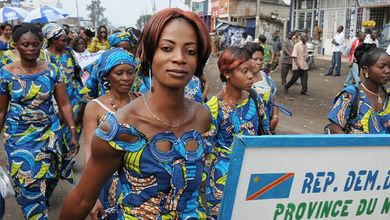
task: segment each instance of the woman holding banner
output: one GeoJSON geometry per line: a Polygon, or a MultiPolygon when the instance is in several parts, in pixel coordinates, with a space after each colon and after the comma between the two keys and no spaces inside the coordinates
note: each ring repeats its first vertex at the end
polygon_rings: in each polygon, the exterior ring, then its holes
{"type": "Polygon", "coordinates": [[[233,46],[224,50],[220,56],[218,61],[218,65],[221,80],[227,84],[217,95],[212,97],[206,104],[211,113],[212,119],[211,131],[207,135],[213,148],[211,151],[211,163],[207,179],[207,208],[208,216],[217,219],[226,179],[227,171],[230,161],[233,139],[235,135],[258,135],[261,128],[269,130],[268,123],[265,113],[263,100],[251,89],[254,82],[253,74],[251,71],[252,66],[250,55],[246,49],[233,46]]]}

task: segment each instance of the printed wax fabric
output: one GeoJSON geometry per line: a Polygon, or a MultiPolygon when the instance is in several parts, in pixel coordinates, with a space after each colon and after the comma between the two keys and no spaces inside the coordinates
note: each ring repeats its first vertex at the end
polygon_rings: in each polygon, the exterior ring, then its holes
{"type": "Polygon", "coordinates": [[[276,94],[277,88],[275,84],[275,81],[267,74],[262,71],[258,74],[261,74],[262,78],[262,80],[255,83],[252,87],[262,99],[265,105],[265,112],[268,119],[272,119],[272,113],[274,102],[274,95],[276,94]]]}

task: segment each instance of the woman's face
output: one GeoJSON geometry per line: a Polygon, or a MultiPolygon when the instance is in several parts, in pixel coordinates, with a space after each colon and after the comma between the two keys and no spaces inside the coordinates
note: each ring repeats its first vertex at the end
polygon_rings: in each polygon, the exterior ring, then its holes
{"type": "Polygon", "coordinates": [[[225,77],[230,75],[230,79],[225,83],[229,83],[234,87],[243,90],[249,90],[252,86],[254,82],[253,75],[254,74],[250,71],[252,64],[250,60],[240,64],[239,66],[234,69],[233,69],[232,73],[225,74],[225,77]]]}
{"type": "Polygon", "coordinates": [[[2,33],[4,35],[8,38],[10,38],[12,35],[12,30],[11,26],[7,25],[4,29],[2,33]]]}
{"type": "Polygon", "coordinates": [[[116,48],[120,48],[124,49],[129,52],[131,52],[131,45],[129,41],[122,41],[120,42],[116,45],[115,46],[116,48]]]}
{"type": "Polygon", "coordinates": [[[67,45],[67,37],[68,39],[67,35],[63,34],[63,35],[58,38],[59,39],[54,39],[53,42],[53,46],[57,48],[57,50],[61,51],[65,50],[65,49],[67,45]]]}
{"type": "Polygon", "coordinates": [[[252,55],[252,73],[255,75],[259,73],[262,67],[263,63],[263,53],[260,51],[255,51],[252,55]]]}
{"type": "Polygon", "coordinates": [[[30,32],[27,32],[22,35],[16,43],[16,48],[18,51],[22,60],[30,61],[35,60],[39,57],[40,51],[42,44],[42,43],[38,37],[34,34],[30,32]]]}
{"type": "Polygon", "coordinates": [[[363,67],[363,70],[367,69],[369,74],[369,78],[373,81],[378,84],[386,84],[390,79],[390,57],[387,53],[383,52],[380,57],[372,66],[368,67],[363,67]]]}
{"type": "Polygon", "coordinates": [[[106,38],[107,34],[107,28],[106,30],[103,26],[100,30],[100,34],[101,38],[106,38]]]}
{"type": "Polygon", "coordinates": [[[193,27],[185,20],[180,18],[170,21],[163,30],[153,57],[152,67],[153,79],[153,83],[156,79],[160,83],[171,88],[177,88],[184,87],[189,82],[196,70],[198,63],[198,42],[197,35],[193,27]]]}
{"type": "Polygon", "coordinates": [[[77,43],[76,52],[81,53],[85,51],[86,47],[85,40],[81,38],[80,38],[77,43]]]}
{"type": "Polygon", "coordinates": [[[111,90],[115,90],[120,93],[128,93],[132,87],[134,81],[135,75],[135,69],[132,65],[128,64],[121,64],[112,68],[108,75],[108,81],[110,82],[111,86],[111,90]]]}

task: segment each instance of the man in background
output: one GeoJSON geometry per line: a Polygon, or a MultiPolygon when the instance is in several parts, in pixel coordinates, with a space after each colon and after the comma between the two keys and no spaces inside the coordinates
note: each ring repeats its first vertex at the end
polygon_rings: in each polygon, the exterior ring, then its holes
{"type": "Polygon", "coordinates": [[[314,24],[315,25],[314,32],[314,38],[313,40],[315,44],[315,53],[316,53],[315,55],[321,54],[321,42],[322,44],[321,40],[322,30],[320,26],[318,25],[318,21],[316,20],[314,24]]]}
{"type": "Polygon", "coordinates": [[[292,54],[294,46],[294,42],[292,38],[293,37],[293,33],[291,32],[289,32],[287,36],[287,38],[283,43],[282,48],[283,54],[281,58],[281,73],[282,85],[285,86],[287,77],[289,71],[292,70],[292,54]]]}
{"type": "Polygon", "coordinates": [[[327,74],[324,75],[329,76],[331,76],[332,74],[335,78],[336,77],[340,76],[341,62],[341,55],[343,50],[345,46],[345,37],[343,31],[343,26],[339,26],[337,29],[337,33],[335,35],[332,41],[333,47],[333,52],[332,56],[331,65],[327,74]],[[333,71],[333,70],[336,65],[336,71],[335,75],[333,75],[333,71]]]}
{"type": "Polygon", "coordinates": [[[347,48],[345,53],[349,56],[349,72],[347,76],[346,80],[344,83],[344,87],[346,87],[353,84],[352,83],[353,79],[354,79],[356,84],[358,84],[360,80],[359,77],[359,72],[358,65],[354,56],[355,49],[360,45],[362,44],[365,38],[365,34],[361,31],[357,31],[356,33],[356,37],[352,39],[347,48]]]}
{"type": "Polygon", "coordinates": [[[275,71],[275,70],[277,67],[279,62],[280,52],[282,48],[282,46],[279,38],[278,37],[276,32],[273,33],[273,37],[270,41],[270,45],[272,46],[274,53],[274,58],[273,58],[271,71],[275,71]]]}

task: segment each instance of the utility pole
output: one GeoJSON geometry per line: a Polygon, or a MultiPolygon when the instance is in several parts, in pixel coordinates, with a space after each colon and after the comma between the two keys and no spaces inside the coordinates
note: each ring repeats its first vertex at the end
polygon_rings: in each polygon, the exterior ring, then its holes
{"type": "Polygon", "coordinates": [[[260,35],[260,10],[261,0],[257,0],[256,11],[256,20],[255,35],[256,40],[260,35]]]}
{"type": "Polygon", "coordinates": [[[77,27],[79,30],[80,26],[80,20],[78,6],[78,0],[74,0],[76,1],[76,5],[77,17],[77,23],[78,21],[77,27]]]}
{"type": "Polygon", "coordinates": [[[171,8],[171,0],[169,0],[169,8],[171,8]]]}

